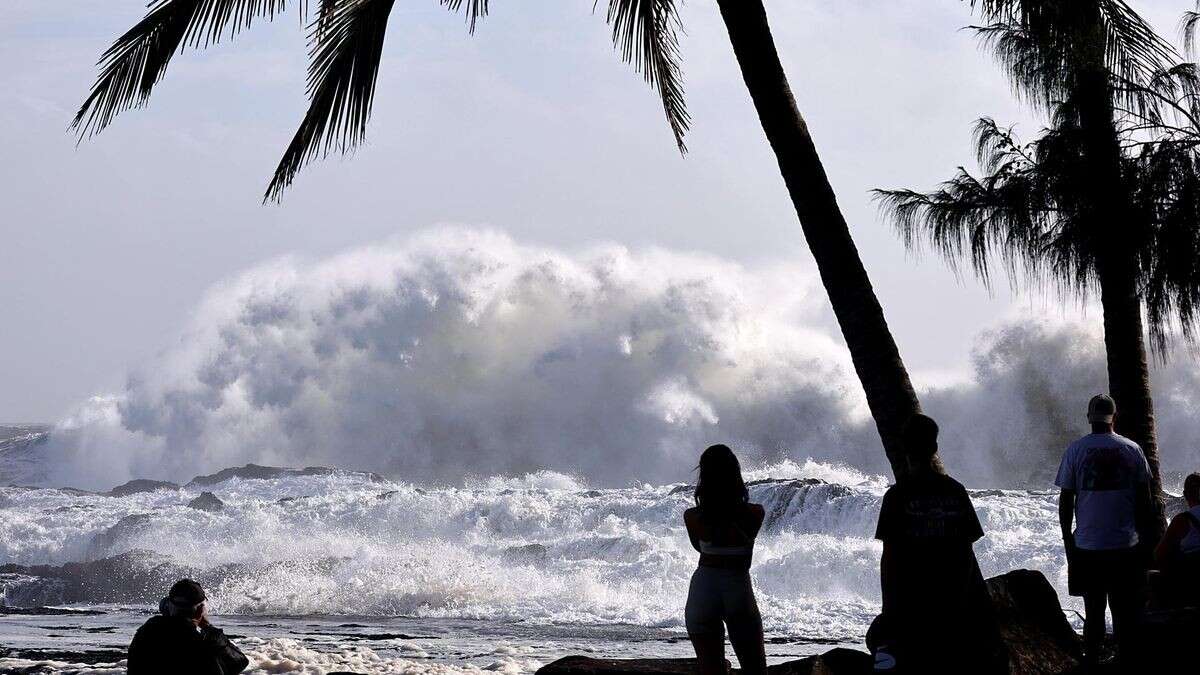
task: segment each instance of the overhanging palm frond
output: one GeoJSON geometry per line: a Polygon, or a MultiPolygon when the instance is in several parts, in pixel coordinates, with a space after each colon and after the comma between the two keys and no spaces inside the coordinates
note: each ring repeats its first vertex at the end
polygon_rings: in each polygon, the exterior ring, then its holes
{"type": "Polygon", "coordinates": [[[662,101],[666,116],[680,151],[686,152],[684,137],[690,125],[690,117],[687,111],[683,93],[678,36],[682,28],[678,13],[677,0],[610,0],[607,13],[607,21],[612,27],[614,44],[626,62],[631,63],[657,91],[662,101]]]}
{"type": "Polygon", "coordinates": [[[307,91],[310,104],[305,116],[282,158],[266,191],[264,201],[279,199],[283,191],[294,179],[299,170],[314,157],[327,155],[334,148],[344,152],[357,145],[363,139],[370,116],[388,21],[395,0],[332,0],[327,13],[311,27],[311,49],[307,91]]]}
{"type": "Polygon", "coordinates": [[[453,12],[465,7],[469,33],[474,34],[478,20],[486,16],[488,11],[488,0],[438,0],[445,6],[453,12]]]}
{"type": "Polygon", "coordinates": [[[161,80],[172,57],[187,48],[202,48],[218,42],[225,37],[231,37],[250,26],[255,18],[271,19],[285,9],[286,0],[155,0],[144,18],[114,42],[102,55],[99,62],[101,72],[70,126],[82,137],[94,135],[108,126],[119,113],[145,104],[154,86],[161,80]]]}
{"type": "Polygon", "coordinates": [[[1200,318],[1200,225],[1200,161],[1193,143],[1163,142],[1144,146],[1140,154],[1130,159],[1130,178],[1134,183],[1133,195],[1134,211],[1140,222],[1146,223],[1138,248],[1143,290],[1152,347],[1157,354],[1164,355],[1173,327],[1177,326],[1184,340],[1194,341],[1197,323],[1200,318]]]}
{"type": "Polygon", "coordinates": [[[977,155],[986,175],[978,179],[963,168],[933,191],[874,190],[881,211],[894,223],[909,248],[917,248],[921,241],[928,241],[957,273],[960,260],[967,259],[977,277],[990,287],[992,259],[999,258],[1013,283],[1021,276],[1037,284],[1052,280],[1063,290],[1080,290],[1088,272],[1080,265],[1078,252],[1064,233],[1071,228],[1048,191],[1047,176],[1039,169],[1037,144],[1020,145],[1010,129],[1002,128],[986,117],[977,122],[975,132],[977,155]]]}

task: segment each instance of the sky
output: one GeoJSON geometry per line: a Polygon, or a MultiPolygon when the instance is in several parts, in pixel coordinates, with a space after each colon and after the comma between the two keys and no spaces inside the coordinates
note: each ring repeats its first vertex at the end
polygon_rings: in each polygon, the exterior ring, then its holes
{"type": "MultiPolygon", "coordinates": [[[[522,241],[571,249],[607,242],[717,255],[749,268],[793,260],[812,266],[792,207],[742,81],[714,2],[695,0],[684,5],[683,63],[692,126],[686,156],[677,152],[655,95],[615,53],[603,17],[588,1],[528,0],[492,3],[492,13],[470,37],[462,19],[429,0],[402,2],[392,14],[368,141],[349,158],[333,158],[305,169],[280,205],[261,205],[261,192],[304,110],[305,38],[296,10],[210,50],[177,56],[147,109],[125,113],[107,132],[78,146],[66,127],[95,77],[95,61],[104,48],[145,13],[141,0],[5,0],[0,12],[0,144],[0,422],[51,421],[90,395],[119,388],[130,370],[173,344],[207,289],[258,263],[290,254],[308,260],[446,224],[493,228],[522,241]]],[[[1041,123],[1014,100],[1005,78],[964,27],[972,22],[968,3],[952,0],[767,1],[767,9],[781,57],[904,357],[919,383],[955,377],[966,370],[977,334],[1000,319],[1027,312],[1080,312],[1038,292],[1012,292],[1003,281],[990,292],[971,278],[959,279],[938,257],[908,253],[869,197],[872,187],[931,187],[962,165],[974,168],[969,135],[973,120],[987,114],[1032,136],[1041,123]]],[[[1156,0],[1131,3],[1171,38],[1187,1],[1156,0]]]]}

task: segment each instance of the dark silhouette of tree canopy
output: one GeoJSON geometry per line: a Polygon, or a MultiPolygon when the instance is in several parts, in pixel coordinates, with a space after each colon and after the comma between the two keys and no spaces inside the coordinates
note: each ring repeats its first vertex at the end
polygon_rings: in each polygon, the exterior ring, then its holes
{"type": "MultiPolygon", "coordinates": [[[[773,41],[762,0],[717,0],[747,87],[773,150],[843,333],[894,473],[901,476],[907,469],[899,449],[901,427],[921,407],[803,118],[797,109],[773,41]]],[[[369,120],[388,19],[395,0],[316,0],[309,26],[310,59],[307,90],[310,106],[271,179],[263,201],[277,200],[305,164],[332,151],[346,152],[362,140],[369,120]]],[[[122,36],[100,57],[100,75],[72,125],[83,138],[105,129],[121,111],[144,105],[176,52],[207,47],[235,36],[258,20],[270,20],[285,11],[287,0],[155,0],[145,18],[122,36]]],[[[683,95],[678,36],[681,27],[678,11],[681,0],[608,0],[606,15],[616,49],[658,93],[679,151],[685,152],[684,138],[690,122],[683,95]]],[[[490,8],[487,0],[438,0],[447,9],[464,12],[471,31],[490,8]]]]}
{"type": "Polygon", "coordinates": [[[983,176],[977,177],[963,169],[934,191],[884,190],[875,192],[910,247],[926,239],[953,265],[966,258],[977,276],[988,283],[992,259],[1001,260],[1011,277],[1079,296],[1098,292],[1103,308],[1110,387],[1118,403],[1118,428],[1143,446],[1152,467],[1156,491],[1161,484],[1142,320],[1144,306],[1153,348],[1163,358],[1174,327],[1187,339],[1193,338],[1200,300],[1200,144],[1200,86],[1194,65],[1186,63],[1123,2],[1112,0],[1051,0],[1041,1],[976,2],[991,23],[975,29],[1008,72],[1018,95],[1050,115],[1050,124],[1033,142],[1022,145],[1011,131],[984,117],[975,126],[975,146],[983,176]]]}

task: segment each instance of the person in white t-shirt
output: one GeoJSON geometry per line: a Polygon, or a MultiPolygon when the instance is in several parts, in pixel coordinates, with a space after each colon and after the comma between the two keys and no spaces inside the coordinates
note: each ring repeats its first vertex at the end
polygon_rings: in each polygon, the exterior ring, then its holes
{"type": "Polygon", "coordinates": [[[1102,394],[1089,400],[1088,417],[1093,432],[1071,444],[1064,454],[1055,483],[1061,490],[1059,502],[1060,523],[1068,561],[1068,586],[1071,595],[1083,597],[1085,608],[1084,645],[1086,658],[1090,661],[1098,660],[1106,628],[1105,617],[1106,606],[1112,610],[1114,631],[1119,651],[1128,655],[1144,608],[1143,598],[1148,560],[1139,532],[1144,532],[1153,512],[1149,465],[1138,444],[1112,431],[1116,408],[1113,398],[1102,394]]]}

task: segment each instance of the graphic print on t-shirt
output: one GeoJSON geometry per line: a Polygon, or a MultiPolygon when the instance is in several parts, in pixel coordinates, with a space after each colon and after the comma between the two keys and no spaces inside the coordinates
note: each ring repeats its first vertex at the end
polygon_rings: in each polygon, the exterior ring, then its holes
{"type": "Polygon", "coordinates": [[[1064,455],[1055,482],[1058,487],[1075,492],[1075,545],[1084,550],[1111,550],[1131,547],[1139,543],[1135,512],[1140,494],[1148,489],[1149,469],[1144,454],[1136,443],[1115,433],[1091,433],[1071,444],[1064,455]]]}
{"type": "Polygon", "coordinates": [[[1135,479],[1138,475],[1136,466],[1131,462],[1127,451],[1117,447],[1097,447],[1091,449],[1083,459],[1079,471],[1079,490],[1096,491],[1105,491],[1129,489],[1133,488],[1135,479]]]}
{"type": "Polygon", "coordinates": [[[904,504],[905,518],[902,522],[903,536],[918,538],[966,536],[966,509],[970,509],[970,504],[957,495],[937,494],[910,495],[904,504]]]}

